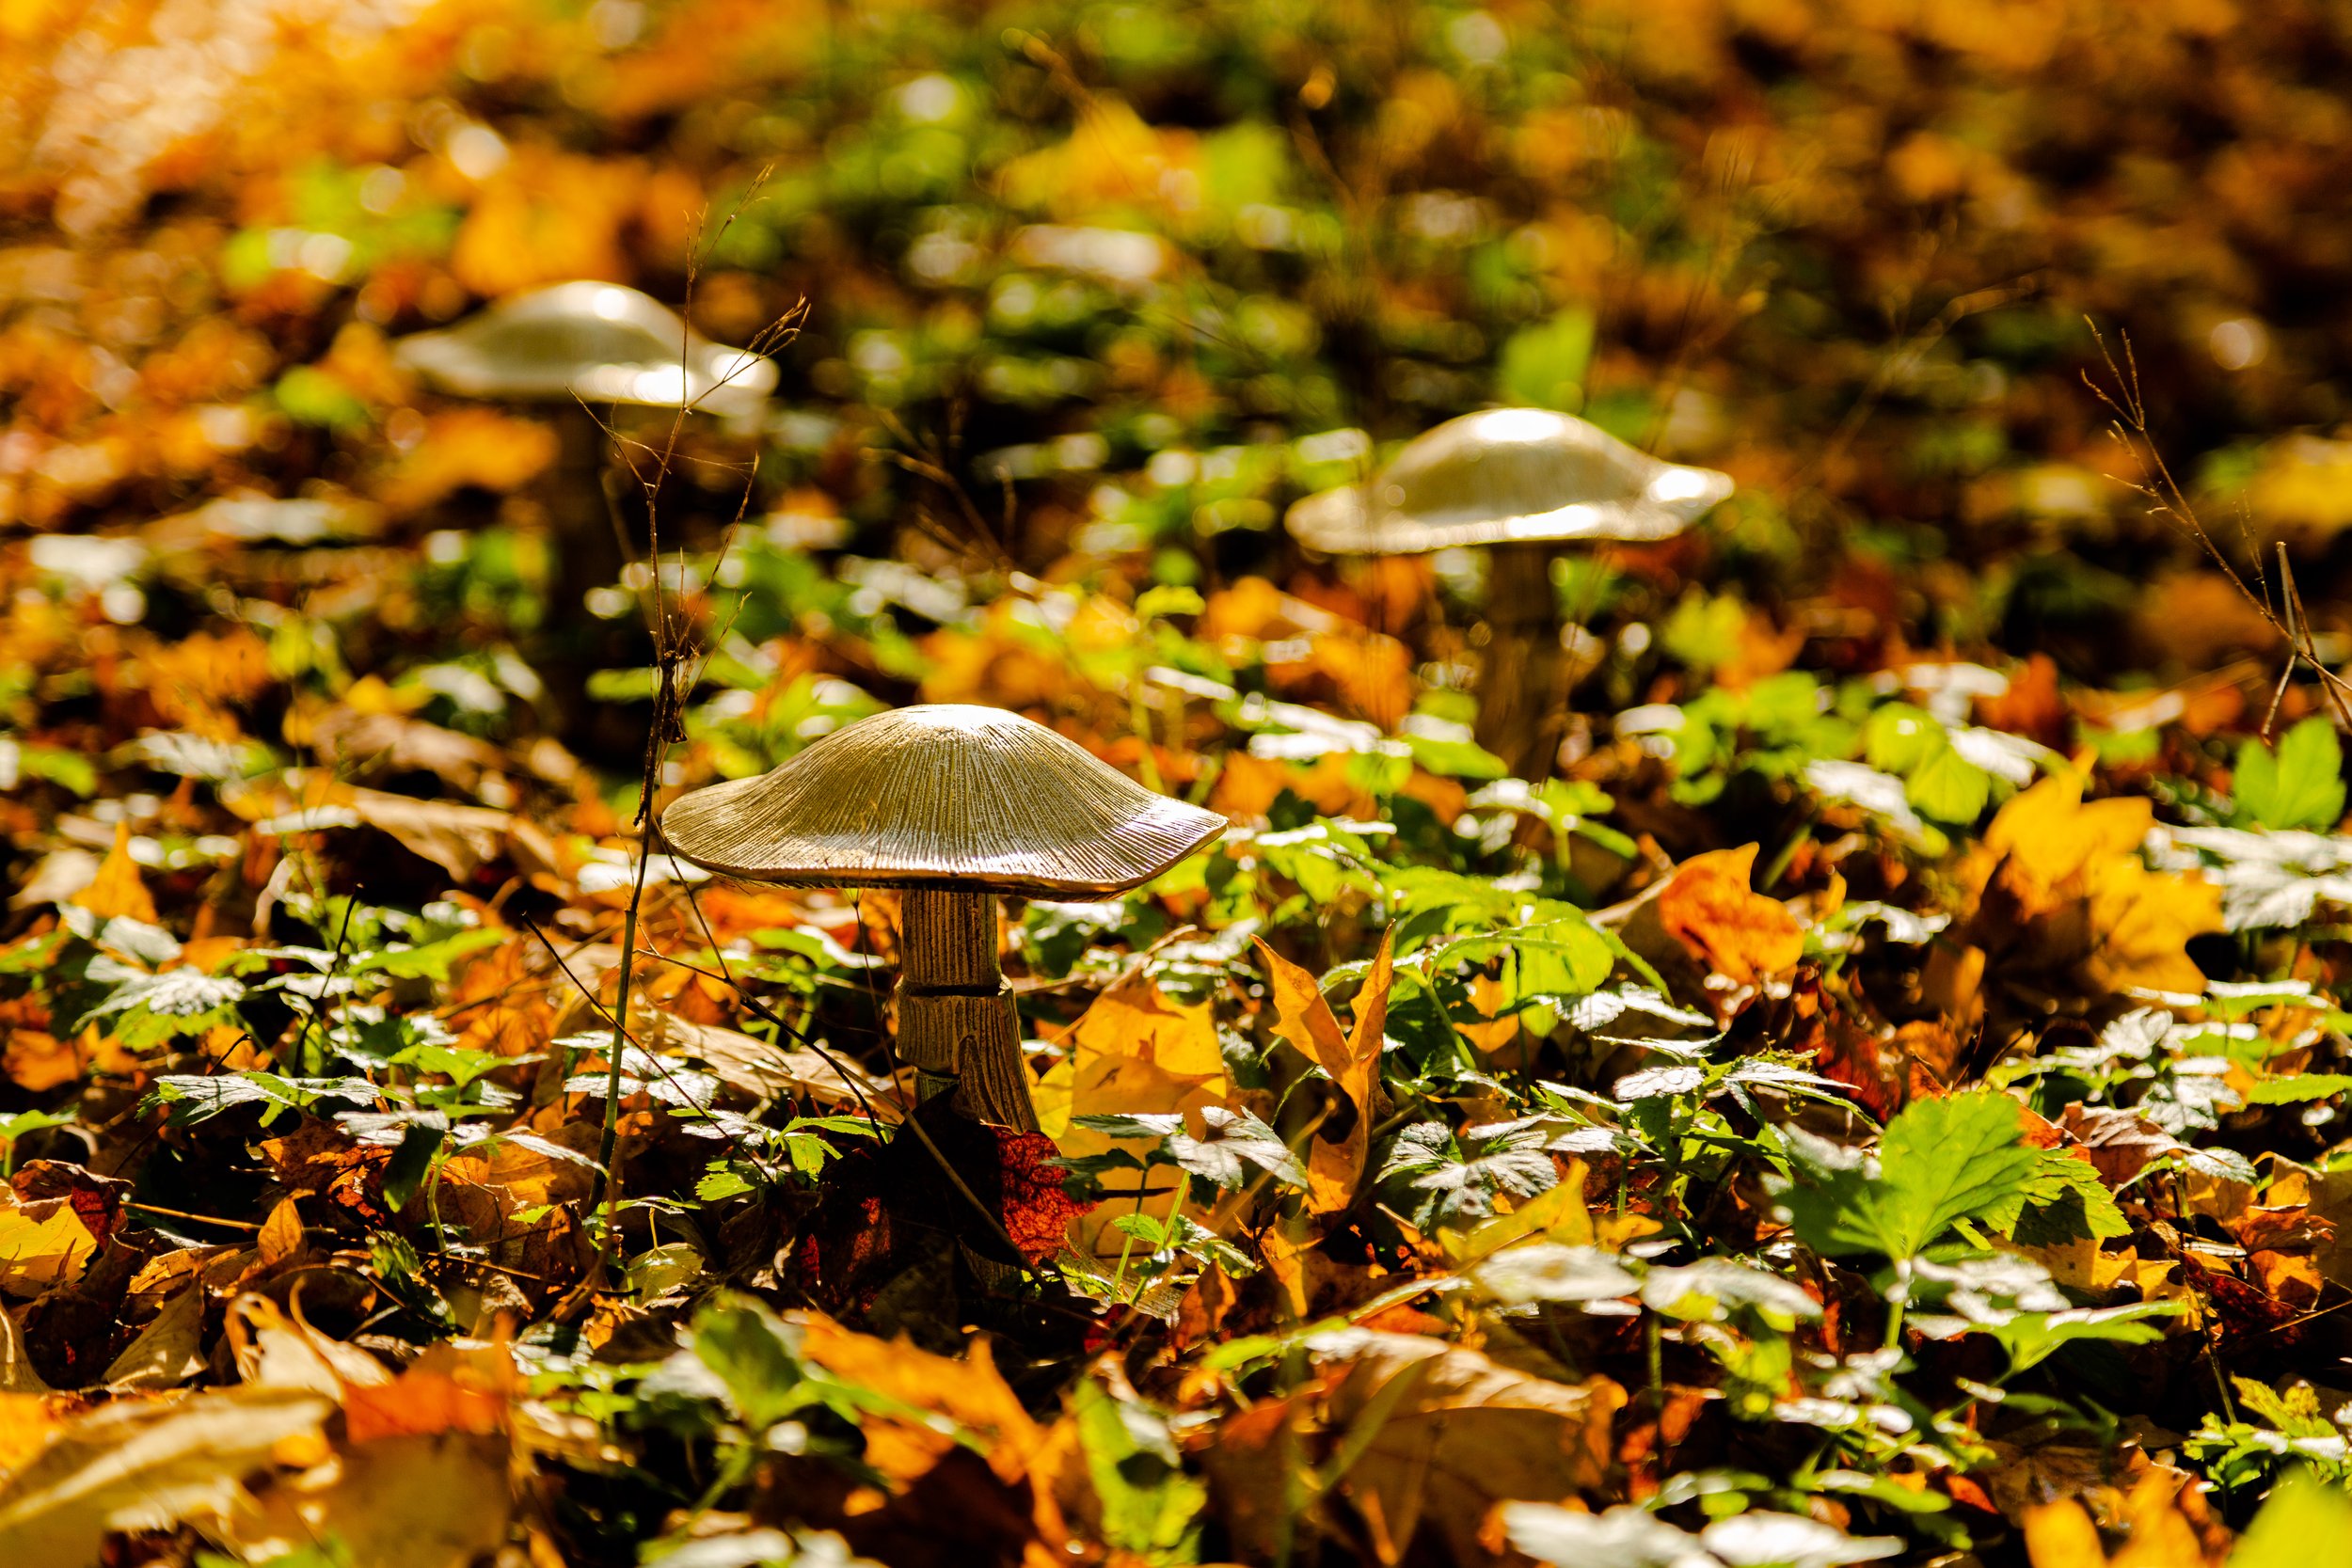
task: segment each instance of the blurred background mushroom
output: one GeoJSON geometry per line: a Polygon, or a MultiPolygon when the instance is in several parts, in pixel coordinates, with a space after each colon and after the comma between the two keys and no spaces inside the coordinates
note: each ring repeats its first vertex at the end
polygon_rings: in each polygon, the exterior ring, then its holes
{"type": "Polygon", "coordinates": [[[1446,420],[1409,442],[1370,480],[1312,494],[1291,507],[1286,525],[1300,544],[1326,555],[1413,556],[1455,547],[1486,547],[1489,553],[1486,614],[1489,640],[1477,679],[1477,739],[1519,776],[1541,780],[1553,770],[1570,673],[1563,641],[1566,627],[1552,578],[1551,562],[1563,546],[1581,541],[1654,541],[1678,533],[1731,493],[1734,482],[1721,472],[1662,462],[1572,416],[1536,408],[1498,408],[1446,420]]]}
{"type": "Polygon", "coordinates": [[[481,401],[547,404],[560,436],[559,455],[544,487],[553,561],[548,592],[549,657],[542,666],[564,727],[574,731],[586,717],[585,680],[594,670],[632,657],[620,639],[599,631],[620,617],[593,614],[589,594],[613,586],[643,546],[629,519],[635,511],[604,483],[611,444],[596,406],[630,405],[709,414],[748,432],[755,427],[778,378],[775,363],[758,352],[710,342],[667,307],[637,289],[580,279],[514,295],[450,329],[415,334],[398,342],[397,358],[444,395],[481,401]]]}
{"type": "Polygon", "coordinates": [[[953,1090],[957,1108],[977,1120],[1029,1132],[1039,1127],[1020,1051],[1018,1017],[998,964],[997,896],[1005,895],[1058,898],[1109,895],[1140,885],[1213,842],[1227,827],[1223,816],[1149,791],[1062,736],[1007,710],[965,705],[922,705],[876,715],[834,732],[769,773],[692,791],[672,804],[660,818],[660,833],[682,857],[723,875],[781,885],[902,889],[901,976],[897,994],[898,1054],[918,1069],[925,1098],[953,1090]]]}

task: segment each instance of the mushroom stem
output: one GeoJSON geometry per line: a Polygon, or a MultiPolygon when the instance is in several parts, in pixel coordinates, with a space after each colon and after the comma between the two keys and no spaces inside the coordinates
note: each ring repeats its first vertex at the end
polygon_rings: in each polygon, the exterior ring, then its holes
{"type": "Polygon", "coordinates": [[[1490,638],[1479,681],[1479,704],[1475,732],[1479,744],[1503,760],[1514,775],[1540,783],[1551,774],[1561,740],[1566,667],[1557,599],[1550,575],[1550,549],[1544,545],[1525,544],[1494,547],[1490,555],[1486,614],[1490,638]]]}
{"type": "Polygon", "coordinates": [[[989,892],[922,886],[902,894],[901,975],[898,992],[899,1054],[917,1069],[923,1098],[954,1089],[957,1107],[974,1119],[1027,1132],[1039,1127],[1021,1058],[1016,1011],[997,961],[996,898],[989,892]]]}
{"type": "Polygon", "coordinates": [[[618,582],[628,561],[604,479],[609,440],[605,429],[587,408],[571,403],[557,408],[553,421],[560,439],[558,460],[539,488],[548,514],[548,547],[553,554],[541,646],[533,661],[545,679],[560,730],[569,743],[597,758],[618,758],[642,742],[642,724],[631,732],[627,709],[588,698],[587,680],[598,670],[643,662],[627,620],[604,621],[587,611],[584,601],[590,591],[618,582]]]}

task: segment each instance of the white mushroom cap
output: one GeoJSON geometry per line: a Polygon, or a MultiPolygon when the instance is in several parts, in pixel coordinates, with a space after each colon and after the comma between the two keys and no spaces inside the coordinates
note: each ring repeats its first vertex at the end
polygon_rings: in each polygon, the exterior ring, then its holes
{"type": "Polygon", "coordinates": [[[1542,409],[1502,408],[1470,414],[1439,424],[1410,442],[1369,483],[1319,492],[1293,505],[1286,522],[1293,534],[1311,548],[1335,555],[1420,554],[1449,547],[1590,539],[1645,541],[1675,535],[1732,492],[1732,479],[1714,470],[1664,463],[1571,416],[1542,409]]]}
{"type": "Polygon", "coordinates": [[[830,734],[767,774],[691,791],[662,813],[660,832],[678,854],[711,870],[753,880],[806,886],[942,887],[1046,896],[1108,894],[1138,885],[1206,846],[1229,826],[1221,816],[1152,793],[1057,733],[1005,709],[930,704],[876,715],[830,734]]]}
{"type": "Polygon", "coordinates": [[[682,403],[723,416],[756,414],[777,381],[775,363],[748,350],[713,343],[689,329],[677,314],[640,291],[611,283],[583,280],[555,285],[508,298],[452,329],[413,335],[398,342],[397,357],[444,392],[465,397],[506,401],[570,401],[674,407],[682,403]]]}

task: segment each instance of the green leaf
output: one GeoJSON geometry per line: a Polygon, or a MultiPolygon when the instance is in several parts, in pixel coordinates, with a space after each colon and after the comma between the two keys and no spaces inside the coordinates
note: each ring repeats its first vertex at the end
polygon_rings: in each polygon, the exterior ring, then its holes
{"type": "Polygon", "coordinates": [[[1504,970],[1505,1010],[1514,1010],[1546,998],[1580,999],[1600,987],[1614,969],[1618,952],[1610,940],[1581,918],[1549,921],[1518,930],[1468,938],[1444,947],[1439,957],[1446,964],[1481,963],[1505,954],[1515,960],[1504,970]]]}
{"type": "Polygon", "coordinates": [[[1583,404],[1583,382],[1595,346],[1596,317],[1588,308],[1574,305],[1542,325],[1521,330],[1504,343],[1499,372],[1499,389],[1508,403],[1574,412],[1583,404]]]}
{"type": "Polygon", "coordinates": [[[2131,1227],[2094,1166],[2065,1149],[2041,1150],[2031,1177],[2015,1210],[1998,1210],[1985,1216],[1989,1225],[2029,1244],[2048,1244],[2082,1239],[2098,1240],[2127,1234],[2131,1227]]]}
{"type": "Polygon", "coordinates": [[[1908,774],[1939,752],[1949,750],[1949,739],[1943,726],[1928,712],[1907,704],[1889,704],[1872,712],[1865,727],[1865,760],[1874,768],[1896,774],[1908,774]]]}
{"type": "Polygon", "coordinates": [[[1198,1140],[1180,1131],[1168,1139],[1169,1151],[1180,1167],[1227,1189],[1240,1186],[1248,1174],[1246,1165],[1255,1165],[1294,1188],[1305,1190],[1309,1183],[1293,1152],[1275,1131],[1252,1114],[1210,1105],[1201,1110],[1207,1137],[1198,1140]]]}
{"type": "Polygon", "coordinates": [[[1905,794],[1911,804],[1927,816],[1945,823],[1971,824],[1982,814],[1991,797],[1992,776],[1947,743],[1909,773],[1905,794]]]}
{"type": "Polygon", "coordinates": [[[2178,1307],[2177,1301],[2135,1302],[2113,1307],[2018,1313],[2005,1322],[1981,1325],[1982,1330],[2003,1345],[2010,1356],[2010,1375],[2014,1376],[2027,1370],[2068,1344],[2095,1341],[2128,1345],[2153,1343],[2162,1338],[2163,1329],[2151,1320],[2173,1317],[2178,1307]]]}
{"type": "Polygon", "coordinates": [[[402,1209],[422,1185],[432,1168],[434,1159],[448,1132],[445,1127],[421,1122],[407,1126],[385,1170],[383,1189],[387,1205],[394,1211],[402,1209]]]}
{"type": "Polygon", "coordinates": [[[445,983],[451,978],[451,966],[459,959],[510,940],[510,932],[484,928],[463,931],[421,946],[397,947],[363,954],[353,959],[348,967],[353,974],[379,973],[397,978],[424,978],[445,983]]]}
{"type": "Polygon", "coordinates": [[[2352,1498],[2304,1470],[2290,1473],[2263,1506],[2229,1560],[2229,1568],[2352,1568],[2352,1498]]]}
{"type": "Polygon", "coordinates": [[[1079,1443],[1095,1496],[1101,1503],[1102,1536],[1108,1544],[1156,1565],[1199,1561],[1200,1517],[1208,1497],[1204,1483],[1184,1473],[1182,1458],[1164,1418],[1141,1402],[1116,1397],[1092,1377],[1080,1382],[1071,1396],[1079,1443]]]}
{"type": "Polygon", "coordinates": [[[105,1018],[113,1021],[106,1026],[127,1050],[138,1051],[171,1038],[199,1036],[217,1025],[238,1023],[237,1004],[246,995],[246,984],[232,977],[204,974],[194,969],[181,968],[151,975],[139,975],[119,986],[78,1021],[76,1029],[105,1018]]]}
{"type": "Polygon", "coordinates": [[[310,1111],[330,1101],[365,1106],[376,1102],[378,1091],[366,1078],[290,1078],[259,1070],[204,1075],[167,1075],[157,1078],[141,1103],[142,1112],[167,1105],[173,1125],[191,1126],[241,1105],[255,1104],[266,1107],[265,1123],[284,1110],[310,1111]]]}
{"type": "Polygon", "coordinates": [[[752,1298],[729,1295],[714,1300],[696,1316],[692,1338],[693,1353],[727,1387],[730,1402],[747,1425],[762,1431],[808,1402],[802,1386],[805,1375],[798,1354],[800,1333],[752,1298]]]}
{"type": "Polygon", "coordinates": [[[2302,829],[2322,832],[2331,829],[2343,815],[2345,801],[2342,748],[2331,721],[2314,716],[2296,724],[2280,739],[2275,752],[2256,738],[2249,738],[2239,749],[2233,779],[2240,816],[2274,830],[2302,829]]]}
{"type": "Polygon", "coordinates": [[[1859,1159],[1822,1140],[1800,1133],[1789,1138],[1794,1181],[1782,1197],[1800,1237],[1826,1255],[1873,1254],[1899,1260],[1915,1257],[1963,1219],[1984,1220],[2005,1209],[2013,1213],[2038,1174],[2039,1152],[2024,1146],[2016,1103],[1998,1091],[1981,1090],[1915,1102],[1889,1122],[1881,1144],[1878,1174],[1871,1177],[1859,1159]]]}
{"type": "Polygon", "coordinates": [[[2352,1075],[2327,1073],[2305,1073],[2262,1080],[2254,1084],[2246,1094],[2247,1104],[2270,1105],[2306,1102],[2328,1098],[2352,1089],[2352,1075]]]}

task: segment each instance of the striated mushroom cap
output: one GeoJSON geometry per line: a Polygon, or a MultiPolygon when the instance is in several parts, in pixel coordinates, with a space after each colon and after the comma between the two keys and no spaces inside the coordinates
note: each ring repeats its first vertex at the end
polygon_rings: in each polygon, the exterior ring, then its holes
{"type": "Polygon", "coordinates": [[[929,704],[879,714],[834,731],[766,775],[706,787],[678,799],[661,815],[660,831],[676,853],[711,870],[753,880],[807,886],[946,887],[1047,897],[1116,893],[1144,882],[1215,840],[1228,826],[1223,816],[1154,794],[1051,730],[1009,711],[975,705],[929,704]]]}
{"type": "Polygon", "coordinates": [[[582,401],[675,407],[680,402],[723,416],[755,414],[777,381],[774,362],[750,351],[713,343],[688,329],[678,314],[640,291],[614,284],[583,280],[554,285],[508,298],[449,330],[416,334],[398,342],[397,358],[447,394],[508,401],[582,401]]]}
{"type": "Polygon", "coordinates": [[[1441,423],[1411,441],[1369,483],[1322,491],[1293,505],[1286,520],[1291,532],[1308,547],[1334,555],[1420,554],[1449,547],[1590,539],[1647,541],[1677,534],[1733,491],[1733,481],[1719,471],[1664,463],[1571,416],[1541,409],[1505,408],[1474,413],[1441,423]]]}

